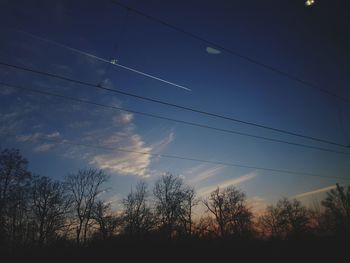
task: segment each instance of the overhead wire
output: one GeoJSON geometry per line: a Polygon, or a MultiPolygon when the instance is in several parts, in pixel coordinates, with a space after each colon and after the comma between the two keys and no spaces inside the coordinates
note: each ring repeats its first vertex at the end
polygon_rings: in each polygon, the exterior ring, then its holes
{"type": "Polygon", "coordinates": [[[253,134],[226,129],[216,127],[200,123],[178,119],[168,117],[136,110],[104,104],[88,100],[60,94],[50,92],[16,85],[5,83],[0,81],[0,85],[5,86],[38,94],[43,95],[54,97],[77,102],[96,106],[104,108],[126,112],[149,117],[164,120],[196,127],[218,131],[224,133],[233,134],[253,138],[272,142],[285,144],[289,145],[322,151],[339,154],[350,156],[350,152],[339,151],[337,150],[299,143],[292,142],[284,140],[276,139],[253,134]]]}
{"type": "Polygon", "coordinates": [[[251,63],[276,73],[296,82],[303,84],[303,85],[338,99],[345,101],[349,104],[350,99],[335,93],[327,89],[321,88],[314,84],[310,82],[293,75],[276,67],[260,61],[255,59],[254,58],[240,53],[234,50],[223,45],[213,41],[200,36],[194,33],[188,31],[180,27],[154,16],[116,0],[111,0],[112,3],[118,6],[131,11],[138,15],[160,24],[164,26],[188,36],[192,38],[212,46],[217,48],[230,54],[234,56],[245,60],[251,63]]]}
{"type": "Polygon", "coordinates": [[[140,99],[168,106],[209,116],[231,121],[265,129],[270,130],[281,133],[315,141],[340,147],[349,149],[350,147],[346,145],[336,142],[324,139],[298,133],[257,123],[247,121],[206,111],[188,107],[164,101],[143,96],[119,90],[106,87],[100,84],[96,84],[83,81],[52,73],[30,68],[12,64],[0,61],[0,65],[6,66],[7,67],[25,71],[34,73],[62,80],[81,85],[95,88],[105,90],[123,95],[140,99]]]}
{"type": "MultiPolygon", "coordinates": [[[[305,172],[301,172],[289,170],[258,166],[253,165],[249,165],[227,162],[216,161],[204,159],[188,157],[187,156],[170,154],[164,153],[166,154],[155,153],[142,151],[138,151],[130,149],[115,147],[109,147],[98,145],[89,144],[77,142],[69,141],[66,139],[56,140],[58,139],[42,138],[35,138],[38,140],[55,143],[71,145],[76,146],[80,146],[92,148],[103,150],[116,151],[130,153],[134,153],[142,155],[146,155],[159,158],[176,159],[180,160],[189,161],[219,165],[241,168],[259,170],[272,172],[284,174],[289,175],[302,176],[323,178],[337,180],[341,180],[350,181],[350,178],[339,176],[329,176],[320,174],[305,172]]],[[[13,135],[9,134],[7,135],[16,137],[19,135],[13,135]]]]}
{"type": "Polygon", "coordinates": [[[105,63],[109,63],[109,65],[112,65],[132,72],[143,76],[149,78],[159,81],[164,83],[187,91],[191,91],[191,89],[182,85],[169,81],[164,79],[144,72],[128,66],[123,65],[119,63],[115,60],[108,60],[104,58],[98,56],[85,51],[80,50],[66,45],[53,40],[47,39],[28,32],[22,30],[10,28],[7,28],[7,29],[27,35],[31,37],[48,43],[53,44],[57,46],[80,54],[97,60],[105,63]]]}

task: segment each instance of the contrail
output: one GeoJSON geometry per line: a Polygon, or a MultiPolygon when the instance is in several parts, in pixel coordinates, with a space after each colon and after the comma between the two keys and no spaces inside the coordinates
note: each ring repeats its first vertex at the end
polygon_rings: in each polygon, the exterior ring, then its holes
{"type": "Polygon", "coordinates": [[[103,62],[106,63],[122,68],[149,78],[160,81],[167,84],[183,89],[187,91],[192,91],[191,89],[181,85],[168,81],[163,79],[143,72],[129,67],[118,63],[114,61],[110,61],[92,54],[72,47],[62,44],[53,40],[47,39],[33,34],[28,32],[16,29],[10,28],[8,29],[24,34],[25,34],[33,38],[49,43],[53,44],[60,47],[86,56],[103,62]]]}

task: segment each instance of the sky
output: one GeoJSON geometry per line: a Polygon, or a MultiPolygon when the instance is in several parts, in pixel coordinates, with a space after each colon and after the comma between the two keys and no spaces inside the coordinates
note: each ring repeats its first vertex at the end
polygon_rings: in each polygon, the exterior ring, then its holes
{"type": "MultiPolygon", "coordinates": [[[[318,88],[312,88],[219,48],[195,39],[106,0],[96,1],[40,0],[36,1],[2,0],[0,4],[0,62],[52,73],[102,86],[242,120],[323,139],[346,145],[350,145],[350,103],[321,92],[318,87],[350,100],[349,79],[350,40],[348,32],[349,16],[347,1],[315,1],[314,6],[306,6],[304,1],[159,1],[120,1],[127,5],[250,58],[306,81],[318,88]]],[[[111,176],[105,198],[116,203],[127,194],[137,181],[144,180],[151,186],[164,173],[169,172],[182,177],[184,182],[196,188],[199,197],[204,197],[218,186],[223,187],[233,185],[245,191],[253,207],[260,207],[272,203],[283,197],[297,198],[306,202],[312,198],[320,198],[337,183],[346,184],[350,181],[333,178],[314,177],[185,160],[165,158],[156,154],[167,154],[203,160],[318,174],[324,176],[350,178],[350,150],[328,144],[153,103],[111,92],[0,65],[0,148],[18,148],[28,160],[30,172],[61,180],[66,175],[88,167],[103,169],[111,176]],[[90,101],[96,103],[240,132],[345,152],[345,154],[316,150],[196,127],[142,115],[21,90],[4,85],[19,86],[90,101]],[[63,142],[93,145],[101,148],[72,145],[63,142]],[[128,149],[134,152],[121,152],[116,149],[128,149]],[[156,155],[139,154],[135,152],[148,152],[156,155]]]]}

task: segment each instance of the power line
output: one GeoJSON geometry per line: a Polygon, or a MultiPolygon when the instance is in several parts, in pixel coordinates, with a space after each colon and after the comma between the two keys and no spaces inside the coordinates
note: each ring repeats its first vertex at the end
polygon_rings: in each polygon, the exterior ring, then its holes
{"type": "Polygon", "coordinates": [[[165,83],[172,86],[180,88],[187,91],[191,91],[191,89],[182,85],[177,84],[155,76],[141,71],[124,65],[120,64],[115,61],[111,61],[97,56],[87,52],[68,46],[55,41],[44,38],[21,30],[15,29],[11,29],[11,30],[25,34],[42,41],[47,42],[66,49],[80,54],[98,60],[102,62],[107,63],[110,65],[116,66],[140,75],[165,83]]]}
{"type": "Polygon", "coordinates": [[[260,170],[266,171],[286,174],[291,175],[303,176],[324,178],[350,181],[350,178],[344,177],[332,176],[328,176],[324,175],[305,172],[298,172],[290,170],[279,169],[264,167],[232,163],[208,160],[189,157],[180,155],[164,154],[159,154],[148,152],[131,150],[122,148],[101,146],[97,145],[93,145],[84,143],[73,142],[65,140],[60,140],[60,141],[52,139],[44,138],[37,138],[37,140],[53,142],[77,146],[81,146],[105,150],[117,151],[121,152],[134,153],[142,155],[148,155],[153,157],[173,159],[183,160],[190,161],[220,165],[227,166],[242,168],[260,170]]]}
{"type": "Polygon", "coordinates": [[[88,104],[105,108],[115,110],[122,111],[145,116],[159,119],[178,123],[217,131],[225,133],[234,134],[254,138],[268,141],[272,142],[281,143],[294,146],[323,151],[333,153],[345,155],[350,155],[350,153],[321,147],[292,142],[284,140],[276,139],[257,135],[226,129],[219,128],[203,124],[187,121],[176,119],[158,115],[134,110],[115,106],[103,104],[87,100],[59,94],[49,92],[21,86],[9,84],[0,81],[0,85],[31,92],[38,94],[50,96],[81,103],[88,104]]]}
{"type": "MultiPolygon", "coordinates": [[[[10,29],[12,30],[24,34],[28,35],[33,38],[39,39],[39,40],[47,42],[80,54],[92,58],[96,59],[109,65],[114,65],[128,70],[141,75],[152,78],[171,85],[190,91],[192,90],[185,87],[159,78],[137,70],[122,65],[116,62],[109,61],[105,59],[84,51],[62,44],[58,42],[38,36],[28,32],[16,29],[10,29]]],[[[196,112],[197,113],[203,114],[228,120],[256,126],[260,128],[270,129],[279,132],[284,132],[284,133],[288,132],[289,135],[297,136],[309,139],[316,137],[302,135],[298,133],[291,132],[280,129],[264,126],[266,125],[259,125],[255,123],[249,122],[244,121],[233,118],[207,112],[166,102],[132,94],[132,95],[125,92],[117,91],[113,89],[108,89],[111,91],[117,92],[128,96],[132,96],[141,99],[163,104],[164,105],[175,107],[196,112]]],[[[331,144],[338,146],[344,147],[348,148],[350,145],[346,144],[347,145],[332,142],[331,144]]],[[[317,138],[319,142],[327,143],[331,142],[323,139],[317,138]]],[[[100,82],[98,85],[101,86],[100,82]]],[[[130,11],[128,9],[128,14],[130,11]]]]}
{"type": "Polygon", "coordinates": [[[259,61],[249,56],[240,53],[215,42],[202,37],[196,34],[190,32],[184,29],[174,25],[166,21],[151,15],[115,0],[111,0],[112,3],[121,7],[128,10],[132,11],[137,14],[171,29],[181,33],[195,39],[215,47],[224,51],[230,54],[245,60],[251,63],[259,66],[269,70],[285,77],[289,79],[297,82],[314,89],[324,93],[328,95],[347,102],[350,102],[350,99],[346,98],[326,89],[321,88],[310,82],[302,79],[289,73],[272,66],[259,61]]]}
{"type": "Polygon", "coordinates": [[[252,122],[242,120],[235,118],[217,114],[180,105],[143,96],[138,95],[123,91],[109,88],[105,87],[100,84],[95,84],[67,77],[60,75],[42,71],[34,69],[16,65],[3,62],[0,61],[0,65],[1,65],[25,71],[47,76],[50,77],[63,80],[82,85],[99,89],[105,90],[116,93],[148,101],[160,104],[193,112],[209,116],[231,121],[265,129],[302,138],[324,143],[341,147],[349,149],[349,146],[332,141],[324,139],[302,134],[293,132],[286,130],[272,127],[252,122]]]}
{"type": "MultiPolygon", "coordinates": [[[[190,91],[192,90],[185,87],[148,74],[128,67],[122,65],[114,61],[110,61],[87,52],[59,43],[59,42],[44,38],[25,31],[20,30],[11,28],[11,30],[25,34],[33,38],[53,44],[66,49],[73,52],[77,52],[77,53],[100,61],[108,64],[108,66],[114,65],[144,76],[155,79],[168,84],[190,91]]],[[[228,117],[203,111],[166,102],[133,94],[132,95],[125,92],[119,91],[114,91],[128,96],[132,96],[141,99],[163,104],[164,105],[175,107],[196,112],[202,114],[220,118],[223,118],[227,120],[239,122],[249,125],[252,125],[252,123],[232,118],[233,117],[228,117]]],[[[283,131],[286,132],[285,130],[273,128],[269,127],[268,129],[273,129],[274,131],[281,132],[283,131]]],[[[259,125],[255,124],[253,125],[262,128],[268,128],[264,125],[259,125]]],[[[289,132],[289,135],[300,136],[300,134],[289,132]]],[[[325,143],[330,143],[327,141],[318,138],[318,141],[325,143]]],[[[304,138],[311,139],[311,136],[302,135],[304,138]]],[[[342,147],[350,147],[348,143],[345,146],[343,143],[342,147]]],[[[333,141],[332,145],[340,146],[340,144],[336,144],[335,145],[333,141]]],[[[128,9],[128,15],[131,10],[128,9]]],[[[101,83],[97,84],[101,86],[101,83]]]]}
{"type": "MultiPolygon", "coordinates": [[[[123,23],[121,25],[122,28],[120,30],[117,42],[114,46],[114,50],[113,55],[110,59],[110,61],[116,57],[116,55],[118,55],[120,47],[121,40],[124,38],[127,33],[126,31],[128,22],[129,20],[130,12],[128,9],[125,15],[123,23]],[[123,25],[124,23],[124,27],[123,25]]],[[[108,73],[110,66],[111,68],[112,63],[108,63],[107,67],[106,68],[106,74],[108,73]]],[[[103,82],[101,81],[100,81],[101,83],[103,82]]]]}

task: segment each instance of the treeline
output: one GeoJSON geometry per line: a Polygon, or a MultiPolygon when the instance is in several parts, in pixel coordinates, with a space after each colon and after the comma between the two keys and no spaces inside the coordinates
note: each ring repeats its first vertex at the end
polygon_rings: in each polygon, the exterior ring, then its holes
{"type": "Polygon", "coordinates": [[[157,180],[152,189],[148,189],[147,184],[142,181],[123,199],[121,211],[113,211],[110,204],[100,199],[109,178],[102,170],[86,169],[66,176],[62,182],[45,176],[32,175],[28,170],[28,161],[20,155],[18,150],[5,149],[0,154],[0,240],[2,249],[11,249],[21,247],[40,247],[61,244],[68,246],[84,246],[92,242],[122,238],[126,240],[150,239],[155,240],[286,240],[310,237],[350,237],[350,187],[339,186],[328,192],[326,197],[317,208],[309,209],[297,200],[282,199],[274,205],[268,206],[265,212],[260,215],[254,215],[247,201],[245,193],[234,187],[222,189],[218,188],[205,199],[197,198],[195,189],[185,184],[181,178],[168,173],[157,180]],[[194,208],[201,205],[207,210],[201,217],[194,219],[194,208]]]}

